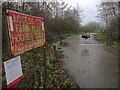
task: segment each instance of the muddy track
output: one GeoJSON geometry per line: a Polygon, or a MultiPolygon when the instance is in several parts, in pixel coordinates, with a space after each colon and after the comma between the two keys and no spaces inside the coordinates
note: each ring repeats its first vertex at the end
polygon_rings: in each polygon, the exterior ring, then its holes
{"type": "Polygon", "coordinates": [[[77,36],[74,36],[67,39],[65,41],[69,43],[71,45],[67,47],[62,47],[62,49],[66,57],[65,57],[63,61],[65,64],[66,69],[68,70],[73,77],[77,83],[81,88],[117,88],[118,86],[118,57],[114,52],[112,49],[108,49],[105,45],[98,42],[94,40],[94,36],[92,35],[90,36],[92,37],[85,41],[86,40],[82,39],[81,35],[77,36]]]}

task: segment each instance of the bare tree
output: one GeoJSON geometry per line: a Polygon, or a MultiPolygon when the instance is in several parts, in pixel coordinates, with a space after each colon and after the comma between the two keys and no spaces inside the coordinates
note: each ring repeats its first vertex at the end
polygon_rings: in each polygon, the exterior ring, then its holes
{"type": "Polygon", "coordinates": [[[117,18],[118,14],[118,3],[116,2],[102,2],[98,5],[98,9],[99,13],[98,11],[98,16],[100,19],[101,20],[105,22],[106,24],[106,26],[108,26],[112,19],[117,18]]]}

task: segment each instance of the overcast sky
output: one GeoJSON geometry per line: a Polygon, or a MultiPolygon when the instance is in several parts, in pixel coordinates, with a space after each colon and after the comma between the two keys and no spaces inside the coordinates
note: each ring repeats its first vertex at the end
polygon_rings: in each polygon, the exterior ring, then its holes
{"type": "Polygon", "coordinates": [[[84,12],[84,16],[85,16],[83,19],[82,24],[84,25],[88,23],[88,22],[95,21],[100,21],[98,20],[100,19],[96,18],[97,14],[97,6],[96,8],[97,2],[100,0],[64,0],[67,2],[71,5],[75,5],[77,2],[81,8],[82,8],[84,12]]]}

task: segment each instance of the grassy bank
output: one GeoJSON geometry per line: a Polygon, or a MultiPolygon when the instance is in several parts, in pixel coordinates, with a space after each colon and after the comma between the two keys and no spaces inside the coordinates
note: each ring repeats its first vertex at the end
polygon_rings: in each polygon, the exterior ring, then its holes
{"type": "Polygon", "coordinates": [[[120,49],[120,41],[119,40],[115,40],[109,39],[108,34],[105,32],[99,32],[99,33],[95,35],[95,39],[102,43],[104,43],[110,47],[114,49],[120,49]]]}

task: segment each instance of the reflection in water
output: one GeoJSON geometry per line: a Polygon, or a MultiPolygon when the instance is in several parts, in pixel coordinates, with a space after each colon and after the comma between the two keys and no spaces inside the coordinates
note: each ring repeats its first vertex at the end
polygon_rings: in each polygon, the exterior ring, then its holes
{"type": "Polygon", "coordinates": [[[81,53],[82,56],[89,56],[89,50],[88,49],[84,49],[81,53]]]}

